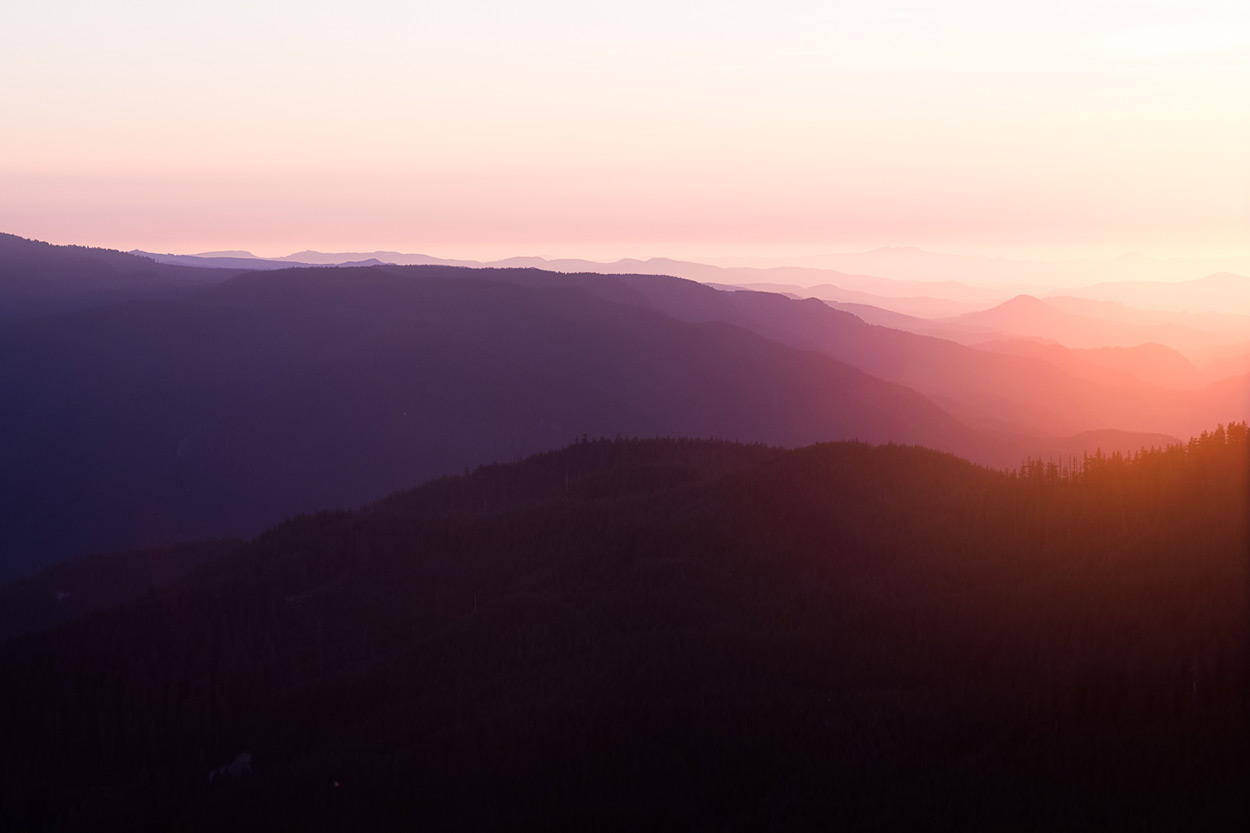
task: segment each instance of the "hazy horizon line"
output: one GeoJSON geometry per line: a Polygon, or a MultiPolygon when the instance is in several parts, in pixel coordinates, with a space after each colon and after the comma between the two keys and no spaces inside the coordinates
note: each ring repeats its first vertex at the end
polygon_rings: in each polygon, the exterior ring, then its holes
{"type": "MultiPolygon", "coordinates": [[[[592,251],[553,252],[549,249],[529,250],[518,247],[509,254],[477,252],[451,254],[439,252],[440,247],[401,245],[386,246],[313,244],[281,253],[282,249],[267,250],[261,247],[211,249],[195,251],[185,249],[160,251],[157,247],[133,246],[118,251],[141,251],[155,254],[197,257],[251,257],[262,260],[281,260],[307,253],[326,255],[365,255],[394,254],[487,263],[516,259],[579,260],[609,264],[625,261],[675,260],[717,265],[731,262],[735,265],[749,265],[744,261],[773,262],[780,266],[798,265],[793,262],[821,258],[865,256],[880,254],[922,254],[946,257],[1050,264],[1107,263],[1130,259],[1150,260],[1155,262],[1250,259],[1250,252],[1225,252],[1155,253],[1139,250],[1124,250],[1117,254],[1097,253],[1074,253],[1058,256],[1029,252],[1004,250],[992,251],[931,247],[909,244],[884,244],[862,248],[833,248],[784,254],[750,252],[717,254],[662,251],[660,246],[651,254],[592,251]]],[[[56,245],[84,245],[72,243],[56,245]]]]}

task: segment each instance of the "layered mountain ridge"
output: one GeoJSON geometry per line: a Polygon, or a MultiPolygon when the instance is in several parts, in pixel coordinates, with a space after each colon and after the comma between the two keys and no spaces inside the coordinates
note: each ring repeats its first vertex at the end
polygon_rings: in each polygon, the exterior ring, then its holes
{"type": "MultiPolygon", "coordinates": [[[[74,311],[28,317],[0,326],[0,381],[11,394],[0,405],[0,450],[8,464],[0,473],[0,494],[15,510],[2,530],[6,575],[26,574],[64,557],[107,549],[134,549],[222,535],[248,535],[294,512],[351,507],[427,478],[563,445],[578,436],[708,436],[791,446],[840,439],[921,444],[1008,469],[1031,457],[1067,462],[1086,453],[1154,447],[1248,415],[1247,382],[1236,376],[1214,385],[1187,378],[1185,396],[1176,395],[1179,376],[1144,381],[1130,359],[1081,357],[993,352],[872,324],[823,302],[754,291],[725,292],[678,277],[429,266],[318,267],[244,272],[165,265],[113,252],[107,258],[157,277],[118,296],[76,298],[74,311]]],[[[74,250],[25,242],[24,281],[74,293],[73,269],[95,268],[74,250]]]]}

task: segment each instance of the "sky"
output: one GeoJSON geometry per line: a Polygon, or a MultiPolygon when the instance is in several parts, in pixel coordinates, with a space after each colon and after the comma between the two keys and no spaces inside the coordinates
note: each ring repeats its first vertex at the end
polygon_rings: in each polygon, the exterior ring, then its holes
{"type": "Polygon", "coordinates": [[[639,0],[629,3],[567,2],[229,0],[207,3],[178,0],[7,0],[0,38],[0,231],[50,241],[174,253],[243,248],[269,257],[301,250],[421,252],[444,257],[777,257],[908,245],[941,251],[1050,258],[1106,257],[1137,250],[1155,256],[1250,254],[1250,3],[1110,0],[900,2],[639,0]]]}

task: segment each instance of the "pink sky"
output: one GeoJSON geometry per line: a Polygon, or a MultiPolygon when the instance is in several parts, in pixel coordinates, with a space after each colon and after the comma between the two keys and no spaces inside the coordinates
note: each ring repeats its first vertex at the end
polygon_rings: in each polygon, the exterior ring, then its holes
{"type": "Polygon", "coordinates": [[[1243,2],[1060,2],[1023,10],[967,0],[942,4],[817,3],[641,2],[617,8],[562,2],[453,4],[228,2],[182,9],[157,2],[21,1],[0,33],[0,230],[55,242],[186,252],[230,248],[277,256],[301,249],[418,251],[448,257],[786,255],[904,245],[952,251],[1049,257],[1108,256],[1134,250],[1161,256],[1250,253],[1250,57],[1250,13],[1243,2]]]}

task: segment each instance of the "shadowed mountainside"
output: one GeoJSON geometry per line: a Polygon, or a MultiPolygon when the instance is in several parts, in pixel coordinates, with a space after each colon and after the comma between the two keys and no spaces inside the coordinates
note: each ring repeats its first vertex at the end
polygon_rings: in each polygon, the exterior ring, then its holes
{"type": "Polygon", "coordinates": [[[816,353],[792,349],[724,322],[685,323],[641,306],[608,302],[574,286],[517,286],[493,280],[494,274],[460,270],[449,276],[371,269],[315,269],[246,274],[182,300],[117,305],[15,324],[0,332],[0,385],[11,394],[0,402],[0,498],[11,512],[3,530],[4,572],[12,577],[82,552],[154,546],[176,540],[251,533],[295,512],[355,506],[422,479],[562,445],[580,436],[705,436],[793,445],[832,439],[910,442],[1013,465],[1022,457],[1019,446],[985,440],[921,396],[816,353]]]}
{"type": "MultiPolygon", "coordinates": [[[[317,268],[245,273],[165,267],[119,253],[104,253],[119,263],[214,276],[217,282],[172,299],[103,305],[0,327],[0,382],[8,394],[0,403],[0,496],[13,511],[0,533],[6,577],[26,574],[72,554],[159,546],[180,540],[247,534],[296,511],[353,506],[427,477],[558,446],[579,436],[691,435],[796,445],[832,439],[915,442],[996,466],[1013,467],[1028,455],[1066,459],[1094,449],[1079,439],[1097,430],[1106,450],[1130,450],[1250,412],[1245,382],[1234,379],[1183,395],[1123,375],[1090,377],[1039,359],[1000,355],[873,325],[820,303],[755,292],[721,292],[682,278],[447,267],[317,268]]],[[[22,241],[23,251],[50,258],[45,273],[76,251],[22,241]]]]}
{"type": "Polygon", "coordinates": [[[242,541],[221,540],[195,543],[131,552],[97,554],[56,565],[28,578],[0,585],[0,641],[22,633],[43,630],[78,619],[89,613],[115,607],[143,596],[154,590],[163,590],[185,579],[201,566],[238,548],[242,541]]]}
{"type": "MultiPolygon", "coordinates": [[[[965,304],[937,315],[934,304],[941,299],[890,299],[867,296],[852,302],[853,292],[822,292],[822,287],[772,286],[736,287],[717,285],[726,290],[755,289],[783,294],[795,298],[818,297],[832,308],[852,313],[867,323],[949,340],[969,346],[980,346],[988,340],[1008,336],[1055,341],[1070,347],[1077,345],[1117,345],[1124,349],[1134,349],[1158,341],[1185,354],[1186,358],[1198,365],[1210,381],[1246,372],[1250,363],[1245,357],[1250,350],[1250,316],[1230,313],[1207,312],[1195,313],[1133,308],[1121,303],[1063,296],[1010,301],[993,310],[977,310],[965,304]],[[914,307],[899,301],[916,301],[914,307]],[[954,313],[969,313],[967,319],[954,313]]],[[[1142,379],[1165,378],[1167,369],[1143,369],[1142,379]]],[[[1104,349],[1098,346],[1074,349],[1104,349]]]]}
{"type": "MultiPolygon", "coordinates": [[[[663,276],[566,274],[527,269],[488,269],[475,272],[492,279],[533,286],[575,285],[610,300],[649,306],[685,322],[725,321],[804,350],[817,350],[879,378],[915,389],[960,419],[976,427],[1020,435],[1066,436],[1110,429],[1175,436],[1190,436],[1219,421],[1250,418],[1250,394],[1216,383],[1178,396],[1176,391],[1124,376],[1116,380],[1087,378],[1087,374],[1073,375],[1043,359],[990,353],[942,339],[869,324],[815,299],[795,300],[778,294],[746,291],[725,292],[688,280],[663,276]]],[[[469,273],[460,268],[436,267],[378,267],[395,274],[455,275],[469,273]]]]}
{"type": "MultiPolygon", "coordinates": [[[[772,293],[737,292],[713,294],[690,281],[659,275],[560,275],[528,269],[498,269],[485,271],[495,280],[541,285],[573,284],[612,300],[647,305],[686,321],[723,320],[802,349],[816,349],[878,377],[914,388],[967,422],[1016,434],[1068,435],[1107,428],[1184,436],[1220,420],[1247,417],[1245,397],[1226,398],[1223,387],[1194,392],[1181,400],[1159,388],[1145,389],[1131,382],[1126,386],[1104,380],[1093,386],[1074,382],[1067,373],[1044,362],[980,358],[974,351],[960,351],[936,342],[854,327],[847,320],[818,315],[809,308],[783,307],[761,298],[772,293]]],[[[1200,359],[1222,375],[1245,373],[1244,348],[1226,345],[1201,351],[1200,359]]],[[[987,340],[986,332],[964,337],[940,324],[917,327],[914,321],[885,320],[859,308],[872,322],[965,342],[987,340]]],[[[1141,332],[1198,333],[1199,316],[1190,321],[1157,323],[1139,327],[1141,332]]],[[[23,257],[55,255],[63,260],[74,247],[52,247],[9,237],[23,245],[23,257]]],[[[233,274],[228,269],[184,271],[198,281],[219,281],[233,274]]],[[[225,253],[237,258],[232,263],[255,262],[276,267],[299,256],[272,261],[236,257],[239,253],[225,253]]],[[[645,263],[650,271],[687,264],[655,258],[645,263]]],[[[97,284],[102,281],[88,269],[68,284],[97,284]]],[[[455,275],[460,269],[426,265],[424,274],[455,275]]],[[[1216,328],[1227,341],[1234,317],[1225,316],[1216,328]]],[[[334,263],[343,258],[301,252],[317,262],[334,263]]],[[[154,264],[119,253],[105,253],[126,263],[154,264]]],[[[87,298],[78,290],[74,303],[82,305],[87,298]]],[[[401,257],[396,253],[378,252],[378,258],[401,257]]],[[[585,265],[580,261],[560,262],[563,266],[585,265]]],[[[613,266],[620,269],[635,261],[621,261],[613,266]]]]}
{"type": "Polygon", "coordinates": [[[61,629],[0,644],[0,817],[12,829],[483,829],[901,829],[938,826],[962,829],[1243,829],[1247,818],[1248,611],[1246,426],[1240,424],[1138,459],[1098,457],[1072,475],[1038,463],[1014,478],[924,449],[837,443],[792,451],[695,441],[592,442],[397,494],[363,511],[296,517],[157,596],[61,629]],[[249,752],[252,773],[210,784],[208,772],[249,752]]]}
{"type": "Polygon", "coordinates": [[[242,273],[243,269],[202,269],[157,263],[152,259],[111,250],[76,246],[56,246],[0,232],[0,321],[54,313],[99,304],[139,298],[171,298],[242,273]]]}

